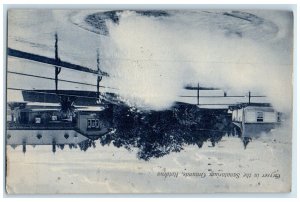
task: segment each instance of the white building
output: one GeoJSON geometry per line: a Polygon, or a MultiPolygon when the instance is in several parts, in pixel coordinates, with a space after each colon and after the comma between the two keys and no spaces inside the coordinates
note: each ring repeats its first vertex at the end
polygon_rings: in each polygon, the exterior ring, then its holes
{"type": "Polygon", "coordinates": [[[236,122],[253,123],[275,123],[280,122],[280,113],[274,110],[274,108],[268,104],[262,103],[264,104],[255,103],[251,103],[249,104],[240,106],[232,110],[232,121],[236,122]]]}
{"type": "Polygon", "coordinates": [[[242,137],[255,137],[259,136],[263,132],[268,132],[281,122],[281,113],[276,111],[269,103],[244,103],[233,106],[228,107],[232,112],[232,121],[240,130],[242,137]]]}

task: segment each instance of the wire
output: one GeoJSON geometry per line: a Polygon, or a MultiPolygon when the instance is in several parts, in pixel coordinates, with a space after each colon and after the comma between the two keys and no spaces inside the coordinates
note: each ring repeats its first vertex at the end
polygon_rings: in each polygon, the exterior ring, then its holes
{"type": "Polygon", "coordinates": [[[247,96],[179,96],[182,97],[195,97],[204,98],[202,97],[206,98],[204,97],[211,98],[224,97],[243,97],[243,98],[247,96]]]}
{"type": "Polygon", "coordinates": [[[154,59],[144,59],[138,58],[140,59],[124,58],[120,58],[104,57],[100,57],[100,60],[105,61],[115,61],[117,60],[122,61],[126,61],[135,63],[140,62],[155,62],[174,63],[190,63],[210,64],[208,63],[217,64],[234,64],[253,65],[267,65],[265,64],[271,65],[286,66],[290,66],[293,64],[283,63],[277,63],[279,64],[274,63],[264,62],[265,63],[251,62],[245,62],[227,61],[206,61],[198,60],[178,59],[164,59],[160,58],[154,59]]]}
{"type": "MultiPolygon", "coordinates": [[[[246,95],[244,96],[179,96],[182,97],[193,97],[206,98],[206,97],[209,98],[215,98],[222,97],[220,98],[233,97],[239,97],[243,98],[248,97],[250,96],[246,95]]],[[[256,95],[252,96],[252,94],[250,97],[267,97],[265,96],[254,96],[256,95]]]]}
{"type": "MultiPolygon", "coordinates": [[[[44,79],[51,80],[55,80],[54,78],[41,76],[30,74],[23,73],[11,71],[7,71],[7,73],[9,73],[19,75],[32,77],[44,79]]],[[[58,81],[60,81],[70,83],[85,85],[90,86],[97,87],[97,85],[93,84],[86,83],[73,81],[62,79],[58,79],[58,81]]],[[[107,88],[112,89],[119,90],[119,89],[111,87],[101,86],[102,85],[98,86],[102,88],[107,88]]]]}
{"type": "Polygon", "coordinates": [[[231,104],[196,104],[197,106],[204,105],[233,105],[231,104]]]}
{"type": "MultiPolygon", "coordinates": [[[[200,64],[230,64],[237,65],[235,64],[244,65],[271,65],[286,66],[290,66],[293,64],[283,63],[270,63],[265,62],[263,63],[251,62],[247,62],[225,61],[209,61],[195,60],[191,60],[185,59],[187,60],[173,59],[159,59],[161,58],[153,59],[142,59],[120,58],[100,57],[99,59],[103,61],[126,61],[134,63],[143,62],[154,62],[175,63],[193,63],[200,64]]],[[[81,71],[94,74],[98,74],[98,71],[95,70],[90,68],[72,64],[72,63],[62,61],[58,62],[54,59],[43,56],[38,55],[21,51],[10,48],[8,48],[8,55],[14,57],[20,58],[28,60],[42,63],[50,65],[54,65],[57,66],[74,70],[81,71]]],[[[107,76],[111,77],[105,72],[101,72],[103,76],[107,76]]]]}

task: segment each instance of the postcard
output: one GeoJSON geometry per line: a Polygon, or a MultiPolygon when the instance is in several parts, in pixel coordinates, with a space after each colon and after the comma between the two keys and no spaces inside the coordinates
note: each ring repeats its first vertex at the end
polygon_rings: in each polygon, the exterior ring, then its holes
{"type": "Polygon", "coordinates": [[[293,12],[286,10],[225,10],[220,9],[194,10],[118,10],[36,9],[11,9],[7,11],[6,104],[6,194],[86,194],[143,193],[154,194],[167,193],[171,194],[236,193],[282,193],[291,192],[292,183],[293,61],[293,12]]]}

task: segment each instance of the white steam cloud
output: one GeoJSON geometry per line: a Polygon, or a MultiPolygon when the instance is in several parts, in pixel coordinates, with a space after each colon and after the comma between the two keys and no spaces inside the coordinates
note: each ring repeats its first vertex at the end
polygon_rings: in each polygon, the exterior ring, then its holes
{"type": "Polygon", "coordinates": [[[291,111],[292,83],[292,18],[290,13],[282,12],[261,11],[256,14],[263,22],[257,25],[242,19],[232,17],[228,17],[216,12],[212,14],[197,12],[171,12],[171,16],[157,18],[138,15],[134,12],[129,11],[121,13],[119,24],[108,23],[110,37],[101,45],[110,47],[102,54],[104,65],[109,72],[116,77],[107,82],[112,83],[120,89],[119,93],[137,106],[149,107],[155,109],[162,109],[171,106],[178,98],[186,84],[199,82],[201,86],[212,87],[218,87],[232,92],[241,94],[250,90],[256,94],[267,95],[269,100],[277,110],[287,112],[291,111]],[[271,19],[276,19],[276,23],[271,21],[271,19]],[[266,19],[269,15],[272,18],[266,19]]]}

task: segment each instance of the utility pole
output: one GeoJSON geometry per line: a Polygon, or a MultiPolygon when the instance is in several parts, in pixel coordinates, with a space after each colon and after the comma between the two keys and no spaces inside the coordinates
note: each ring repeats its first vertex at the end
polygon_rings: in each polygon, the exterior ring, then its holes
{"type": "Polygon", "coordinates": [[[251,98],[251,92],[249,90],[248,97],[249,99],[248,104],[250,104],[251,98]]]}
{"type": "Polygon", "coordinates": [[[200,94],[199,96],[200,92],[200,88],[199,83],[198,81],[197,92],[197,105],[199,105],[199,98],[200,94]]]}
{"type": "Polygon", "coordinates": [[[102,76],[100,68],[100,60],[99,53],[99,49],[97,49],[97,69],[98,73],[97,80],[97,99],[101,99],[98,97],[100,96],[100,92],[99,87],[100,89],[100,83],[102,79],[102,76]]]}
{"type": "MultiPolygon", "coordinates": [[[[60,62],[60,60],[58,54],[58,36],[56,31],[55,36],[55,58],[56,62],[60,62]]],[[[61,67],[59,67],[55,66],[55,89],[57,93],[58,89],[58,76],[61,71],[61,67]]]]}

